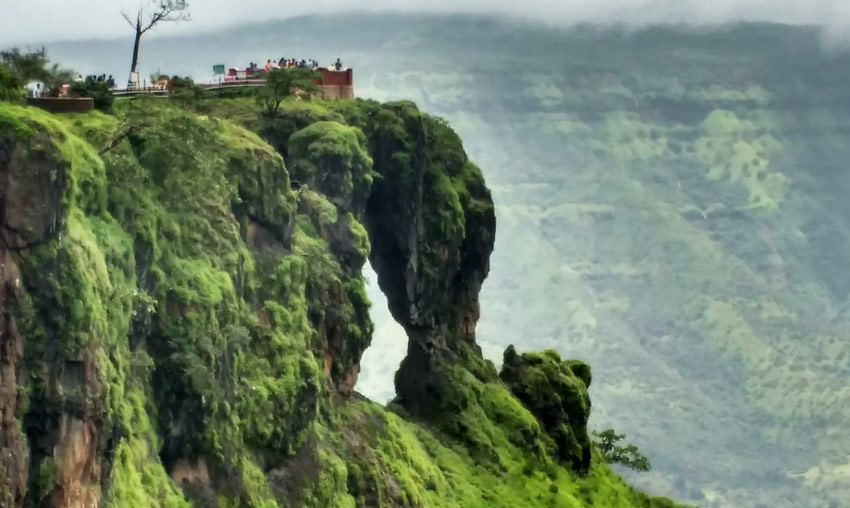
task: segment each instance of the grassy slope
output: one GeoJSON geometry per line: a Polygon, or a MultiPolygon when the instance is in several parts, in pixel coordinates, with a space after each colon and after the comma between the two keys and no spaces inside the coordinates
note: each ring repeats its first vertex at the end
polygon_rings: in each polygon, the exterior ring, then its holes
{"type": "MultiPolygon", "coordinates": [[[[24,267],[29,281],[44,277],[52,289],[35,295],[32,305],[48,305],[60,323],[30,321],[30,337],[46,336],[57,324],[60,356],[95,355],[104,391],[88,395],[102,401],[105,426],[122,429],[104,497],[108,506],[188,506],[161,466],[159,455],[174,452],[152,416],[163,418],[170,412],[184,413],[182,452],[206,456],[211,468],[236,474],[241,488],[218,497],[219,506],[277,507],[261,466],[293,454],[315,435],[320,471],[315,481],[296,494],[297,506],[354,507],[360,499],[352,486],[368,484],[362,475],[372,478],[384,506],[401,499],[405,506],[451,507],[502,506],[674,507],[668,499],[652,499],[631,489],[595,455],[589,476],[581,479],[545,458],[536,463],[528,451],[515,445],[517,429],[536,432],[537,421],[498,383],[483,383],[461,368],[456,383],[467,408],[452,417],[475,434],[463,443],[370,402],[333,401],[323,389],[309,342],[316,337],[305,313],[327,303],[310,301],[306,286],[339,277],[340,268],[324,241],[312,229],[311,220],[327,220],[329,202],[314,192],[298,214],[282,160],[267,144],[237,124],[151,103],[124,108],[118,118],[97,113],[59,118],[34,109],[0,103],[0,128],[9,129],[22,141],[46,131],[69,165],[66,234],[35,249],[24,267]],[[296,213],[291,251],[280,253],[272,263],[247,249],[231,207],[238,202],[269,224],[283,224],[296,213]],[[97,153],[121,132],[120,120],[142,126],[129,137],[143,142],[140,152],[125,140],[101,157],[97,153]],[[176,407],[159,402],[162,390],[183,389],[176,407]],[[254,295],[264,295],[263,320],[259,322],[250,303],[254,295]],[[146,317],[155,321],[156,334],[141,345],[146,317]],[[56,278],[41,270],[58,259],[56,278]],[[301,397],[318,392],[314,407],[301,397]]],[[[230,117],[250,112],[250,102],[236,100],[215,105],[207,112],[230,117]]],[[[25,389],[31,408],[41,403],[36,375],[25,389]]],[[[39,342],[27,342],[26,361],[38,361],[39,342]]],[[[38,470],[51,468],[47,457],[38,470]]]]}

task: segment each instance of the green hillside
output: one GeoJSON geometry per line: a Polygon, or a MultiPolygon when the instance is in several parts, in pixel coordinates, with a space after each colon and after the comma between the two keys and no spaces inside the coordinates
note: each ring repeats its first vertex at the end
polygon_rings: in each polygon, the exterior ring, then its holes
{"type": "Polygon", "coordinates": [[[38,109],[0,102],[0,297],[2,338],[0,392],[0,507],[62,506],[259,508],[308,507],[677,507],[669,498],[652,498],[627,486],[591,443],[588,432],[590,368],[580,361],[562,360],[555,351],[520,355],[510,349],[502,373],[481,357],[474,334],[477,296],[493,246],[495,222],[492,200],[479,169],[467,157],[459,138],[445,122],[420,112],[412,103],[286,101],[277,117],[265,117],[253,98],[203,101],[187,106],[156,99],[117,103],[114,113],[52,115],[38,109]],[[361,271],[368,255],[397,318],[409,333],[411,346],[396,383],[400,398],[385,408],[352,392],[362,352],[370,344],[373,327],[361,271]]]}
{"type": "MultiPolygon", "coordinates": [[[[628,434],[652,460],[654,471],[628,479],[653,492],[668,493],[707,506],[759,507],[844,506],[850,495],[848,409],[850,272],[844,267],[850,243],[847,162],[850,158],[850,58],[844,48],[827,46],[815,28],[752,24],[710,28],[660,27],[634,31],[580,27],[560,29],[487,18],[341,15],[251,25],[213,35],[149,41],[147,60],[205,79],[209,63],[252,61],[267,53],[302,54],[324,60],[339,56],[354,66],[357,95],[384,100],[411,98],[425,111],[448,118],[485,174],[493,195],[499,227],[490,275],[482,290],[478,343],[496,361],[509,343],[524,351],[551,348],[589,362],[594,368],[592,428],[614,427],[628,434]]],[[[374,307],[377,346],[365,352],[361,389],[379,398],[392,394],[391,374],[404,354],[404,332],[393,328],[384,306],[374,307]]],[[[124,50],[92,41],[51,47],[63,61],[120,70],[126,65],[124,50]]]]}

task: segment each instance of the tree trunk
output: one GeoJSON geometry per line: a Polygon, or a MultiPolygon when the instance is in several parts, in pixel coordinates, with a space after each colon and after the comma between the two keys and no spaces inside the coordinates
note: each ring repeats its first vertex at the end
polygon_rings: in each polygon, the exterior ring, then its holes
{"type": "Polygon", "coordinates": [[[136,72],[139,48],[140,44],[140,40],[142,35],[141,27],[137,25],[136,31],[132,58],[131,65],[130,73],[136,72]]]}

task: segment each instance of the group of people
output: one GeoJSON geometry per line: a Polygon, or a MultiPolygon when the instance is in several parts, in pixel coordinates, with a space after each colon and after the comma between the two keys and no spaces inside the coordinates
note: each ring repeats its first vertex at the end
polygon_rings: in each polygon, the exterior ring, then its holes
{"type": "MultiPolygon", "coordinates": [[[[28,92],[30,97],[37,98],[47,97],[69,97],[71,93],[71,83],[66,81],[56,88],[49,89],[40,82],[35,82],[27,87],[28,92]]],[[[106,74],[98,75],[88,75],[84,78],[78,74],[72,81],[79,83],[104,83],[110,88],[115,88],[116,84],[112,75],[107,76],[106,74]]]]}
{"type": "MultiPolygon", "coordinates": [[[[251,62],[245,69],[249,75],[256,75],[262,72],[266,73],[283,68],[303,68],[316,70],[320,68],[319,62],[314,59],[303,59],[299,60],[295,59],[281,58],[277,60],[268,59],[263,68],[259,67],[257,63],[251,62]]],[[[332,70],[343,70],[343,64],[338,57],[336,62],[328,66],[327,69],[332,70]]]]}
{"type": "Polygon", "coordinates": [[[83,79],[82,75],[78,75],[75,81],[80,82],[106,82],[110,88],[114,88],[116,85],[115,81],[112,75],[107,76],[105,73],[101,75],[88,75],[83,79]]]}
{"type": "Polygon", "coordinates": [[[302,59],[302,60],[282,58],[276,62],[270,60],[266,62],[267,70],[270,65],[272,70],[280,68],[306,68],[315,69],[319,67],[318,61],[313,59],[309,60],[302,59]]]}
{"type": "MultiPolygon", "coordinates": [[[[104,83],[111,89],[115,88],[116,84],[112,75],[108,76],[104,74],[102,75],[88,75],[84,78],[78,74],[74,81],[80,83],[84,82],[87,83],[104,83]]],[[[60,87],[59,94],[60,97],[66,97],[70,96],[71,83],[65,83],[60,87]]]]}

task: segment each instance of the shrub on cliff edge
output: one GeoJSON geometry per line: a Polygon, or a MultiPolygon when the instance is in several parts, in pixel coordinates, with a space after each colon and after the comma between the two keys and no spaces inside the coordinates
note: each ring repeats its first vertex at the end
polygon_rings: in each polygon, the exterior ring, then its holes
{"type": "Polygon", "coordinates": [[[0,101],[17,102],[21,100],[26,96],[23,88],[19,83],[12,71],[0,63],[0,101]]]}

